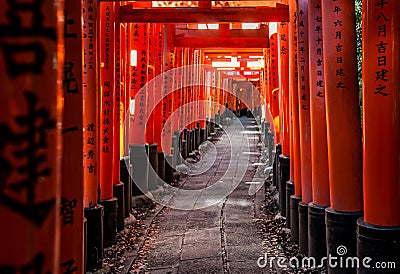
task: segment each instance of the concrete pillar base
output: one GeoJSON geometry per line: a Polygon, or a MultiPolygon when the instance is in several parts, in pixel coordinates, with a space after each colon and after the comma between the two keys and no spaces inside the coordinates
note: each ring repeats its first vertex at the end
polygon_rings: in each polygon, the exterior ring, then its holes
{"type": "Polygon", "coordinates": [[[133,181],[132,186],[132,196],[142,195],[148,191],[148,164],[146,150],[145,145],[130,145],[130,162],[132,169],[131,173],[133,181]]]}

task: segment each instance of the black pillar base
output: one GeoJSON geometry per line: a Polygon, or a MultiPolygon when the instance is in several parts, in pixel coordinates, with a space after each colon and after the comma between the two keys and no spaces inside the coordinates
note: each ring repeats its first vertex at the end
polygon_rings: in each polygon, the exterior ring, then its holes
{"type": "MultiPolygon", "coordinates": [[[[161,180],[165,181],[165,164],[164,153],[162,151],[158,151],[157,153],[158,161],[158,173],[159,181],[161,180]]],[[[159,185],[161,185],[162,182],[159,182],[159,185]]]]}
{"type": "Polygon", "coordinates": [[[129,157],[125,157],[125,158],[120,160],[120,179],[122,183],[123,181],[124,187],[124,217],[127,218],[129,217],[130,210],[132,206],[132,181],[131,177],[129,173],[129,157]]]}
{"type": "Polygon", "coordinates": [[[280,155],[279,156],[279,167],[280,171],[279,172],[280,176],[279,181],[279,195],[280,211],[282,216],[285,217],[286,215],[286,182],[291,179],[290,178],[290,158],[282,154],[280,155]]]}
{"type": "Polygon", "coordinates": [[[200,144],[204,142],[206,139],[207,141],[206,132],[206,128],[201,128],[200,131],[200,144]]]}
{"type": "Polygon", "coordinates": [[[290,220],[291,236],[291,241],[298,243],[299,239],[299,204],[301,201],[301,197],[300,197],[293,195],[290,198],[290,207],[291,213],[290,211],[290,216],[291,222],[290,220]]]}
{"type": "Polygon", "coordinates": [[[308,255],[308,204],[301,202],[300,201],[298,211],[299,209],[299,252],[304,255],[308,255]]]}
{"type": "Polygon", "coordinates": [[[192,137],[193,139],[193,132],[192,130],[188,130],[187,133],[187,138],[185,139],[186,141],[187,152],[186,159],[192,151],[192,146],[193,142],[192,137]]]}
{"type": "MultiPolygon", "coordinates": [[[[356,257],[356,222],[358,218],[362,217],[363,213],[361,212],[345,212],[337,211],[331,208],[327,208],[325,211],[326,235],[327,247],[327,253],[332,256],[340,258],[341,257],[356,257]],[[345,254],[337,254],[344,250],[346,250],[345,254]],[[344,245],[345,249],[343,247],[344,245]]],[[[335,267],[331,267],[328,261],[328,273],[333,274],[356,273],[356,268],[335,267]]]]}
{"type": "Polygon", "coordinates": [[[215,114],[215,118],[214,119],[215,123],[217,126],[218,129],[219,127],[219,126],[221,123],[221,119],[220,114],[215,114]]]}
{"type": "Polygon", "coordinates": [[[194,136],[195,138],[194,130],[190,130],[189,133],[190,147],[189,145],[190,150],[189,153],[193,152],[195,144],[194,136]]]}
{"type": "Polygon", "coordinates": [[[322,257],[326,256],[326,241],[325,218],[325,211],[326,207],[317,205],[309,202],[308,207],[308,256],[313,257],[319,262],[322,258],[322,257]]]}
{"type": "Polygon", "coordinates": [[[122,183],[118,183],[120,184],[115,184],[113,187],[113,193],[115,198],[117,198],[117,231],[120,231],[124,229],[124,220],[125,216],[124,207],[124,184],[122,183]]]}
{"type": "Polygon", "coordinates": [[[291,213],[290,202],[290,198],[295,192],[294,187],[294,183],[290,181],[287,181],[286,184],[286,227],[289,228],[291,227],[291,213]]]}
{"type": "Polygon", "coordinates": [[[279,174],[279,156],[281,153],[281,144],[277,144],[275,150],[276,151],[275,156],[273,167],[273,182],[276,187],[279,188],[279,183],[278,185],[279,177],[280,177],[279,174]]]}
{"type": "Polygon", "coordinates": [[[361,267],[356,272],[360,274],[399,273],[400,261],[400,226],[388,227],[377,226],[364,222],[363,218],[357,219],[357,255],[361,263],[364,258],[368,257],[372,259],[367,265],[360,264],[361,267]],[[375,262],[380,262],[382,269],[375,268],[375,262]],[[396,263],[391,268],[389,267],[388,263],[396,263]],[[383,264],[387,264],[385,268],[383,268],[383,264]],[[367,268],[369,264],[372,268],[367,268]]]}
{"type": "Polygon", "coordinates": [[[210,134],[215,132],[215,121],[214,119],[210,119],[209,124],[209,135],[212,135],[210,134]]]}
{"type": "Polygon", "coordinates": [[[198,127],[196,127],[194,132],[195,136],[194,134],[195,146],[195,150],[198,150],[200,143],[200,128],[198,127]]]}
{"type": "Polygon", "coordinates": [[[170,163],[172,163],[172,156],[170,155],[166,155],[165,158],[165,182],[171,185],[174,183],[174,176],[173,174],[174,170],[170,163]]]}
{"type": "Polygon", "coordinates": [[[155,143],[148,145],[148,151],[147,151],[150,164],[149,168],[148,169],[148,190],[155,190],[157,186],[158,182],[158,158],[157,151],[158,145],[155,143]]]}
{"type": "Polygon", "coordinates": [[[109,247],[116,243],[117,225],[117,220],[118,202],[117,198],[113,197],[113,198],[106,200],[101,200],[100,203],[104,208],[103,233],[104,231],[104,247],[109,247]]]}
{"type": "Polygon", "coordinates": [[[84,273],[88,272],[87,271],[87,220],[85,217],[83,221],[84,235],[84,239],[83,237],[84,245],[84,273]]]}
{"type": "Polygon", "coordinates": [[[146,152],[145,145],[130,145],[130,162],[132,169],[131,173],[133,182],[132,183],[132,196],[137,196],[144,195],[148,190],[148,164],[146,152]]]}
{"type": "Polygon", "coordinates": [[[187,144],[186,140],[182,140],[182,142],[181,155],[183,159],[186,159],[188,155],[187,148],[187,144]]]}
{"type": "Polygon", "coordinates": [[[87,251],[86,249],[87,257],[87,261],[86,268],[89,272],[102,267],[103,252],[103,223],[104,209],[102,205],[97,205],[96,207],[84,209],[84,215],[87,220],[87,251]]]}

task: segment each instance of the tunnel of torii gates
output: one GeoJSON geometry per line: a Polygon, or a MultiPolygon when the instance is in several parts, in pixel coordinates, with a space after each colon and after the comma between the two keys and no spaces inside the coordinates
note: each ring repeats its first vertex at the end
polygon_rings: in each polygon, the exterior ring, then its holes
{"type": "MultiPolygon", "coordinates": [[[[225,107],[237,114],[253,116],[275,135],[276,156],[274,177],[279,190],[281,215],[285,216],[292,240],[298,242],[302,253],[317,258],[337,254],[337,247],[346,246],[348,256],[370,257],[374,260],[399,262],[400,250],[400,123],[399,56],[400,0],[363,0],[363,38],[362,107],[361,118],[356,56],[355,1],[334,0],[265,1],[265,7],[216,7],[209,1],[199,1],[196,8],[153,7],[151,1],[134,2],[85,0],[79,1],[36,0],[25,2],[2,0],[0,23],[1,97],[4,103],[0,109],[0,246],[0,273],[74,273],[98,267],[103,256],[103,248],[114,244],[117,231],[124,229],[124,218],[129,217],[132,195],[145,194],[157,187],[157,176],[148,170],[154,170],[166,182],[171,182],[173,169],[179,161],[178,150],[184,158],[224,122],[225,107]],[[138,151],[146,146],[150,164],[138,170],[147,160],[138,151]],[[242,23],[261,23],[257,29],[241,29],[242,23]],[[198,29],[198,24],[219,24],[218,29],[198,29]],[[269,22],[277,22],[277,33],[269,32],[269,22]]],[[[330,273],[345,273],[355,271],[328,267],[330,273]]],[[[359,268],[360,273],[378,273],[376,269],[359,268]]]]}

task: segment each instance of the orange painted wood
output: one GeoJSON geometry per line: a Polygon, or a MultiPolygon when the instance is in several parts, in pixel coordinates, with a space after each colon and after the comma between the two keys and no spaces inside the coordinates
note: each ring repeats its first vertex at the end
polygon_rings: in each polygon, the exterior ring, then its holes
{"type": "Polygon", "coordinates": [[[270,53],[269,78],[269,87],[270,107],[272,116],[274,121],[273,126],[274,124],[275,142],[276,144],[280,143],[280,139],[279,116],[279,86],[278,53],[278,39],[277,33],[270,35],[270,53]],[[278,123],[275,122],[278,121],[278,123]]]}
{"type": "Polygon", "coordinates": [[[115,58],[114,73],[114,103],[113,118],[114,122],[113,129],[113,154],[112,171],[113,181],[112,181],[114,185],[120,183],[120,157],[121,145],[120,141],[122,124],[121,113],[121,78],[122,74],[121,65],[121,25],[119,21],[119,12],[120,2],[116,2],[114,7],[115,29],[114,33],[115,49],[114,54],[115,58]]]}
{"type": "Polygon", "coordinates": [[[298,85],[299,122],[300,144],[301,176],[302,194],[302,200],[304,203],[308,203],[312,201],[312,174],[311,151],[311,133],[310,110],[310,94],[309,71],[309,60],[308,15],[308,7],[307,0],[299,0],[298,3],[298,74],[299,72],[298,85]]]}
{"type": "Polygon", "coordinates": [[[101,87],[99,115],[100,119],[100,142],[99,146],[100,150],[100,200],[107,200],[113,198],[113,176],[112,172],[113,160],[113,144],[114,140],[113,135],[114,119],[113,115],[114,109],[114,94],[115,90],[114,81],[115,74],[114,65],[114,24],[110,23],[114,21],[114,4],[109,2],[102,2],[100,5],[100,39],[99,43],[100,53],[100,87],[101,87]]]}
{"type": "Polygon", "coordinates": [[[174,92],[175,82],[175,74],[172,70],[174,69],[175,63],[176,50],[173,46],[173,35],[175,30],[174,26],[170,25],[163,25],[164,37],[164,42],[162,51],[163,53],[163,59],[161,64],[163,67],[164,74],[163,81],[163,124],[162,141],[163,145],[162,149],[166,155],[171,155],[172,139],[172,135],[174,131],[178,130],[178,121],[177,117],[169,119],[176,108],[177,104],[177,92],[174,92]]]}
{"type": "Polygon", "coordinates": [[[297,1],[291,1],[289,7],[290,12],[289,35],[289,43],[290,51],[289,60],[290,64],[289,71],[290,79],[289,77],[291,112],[291,129],[290,133],[291,145],[291,155],[290,159],[291,179],[295,186],[295,195],[300,198],[302,194],[301,179],[300,138],[299,119],[300,119],[299,114],[298,85],[298,48],[297,44],[298,40],[298,8],[297,1]]]}
{"type": "Polygon", "coordinates": [[[362,211],[362,164],[360,115],[357,74],[355,23],[355,9],[353,1],[332,1],[322,0],[322,7],[323,16],[322,21],[323,30],[324,72],[327,119],[328,157],[331,207],[335,210],[350,212],[362,211]]]}
{"type": "Polygon", "coordinates": [[[144,22],[184,24],[185,23],[220,23],[224,22],[228,23],[233,22],[260,23],[258,22],[284,22],[289,20],[288,7],[287,5],[277,5],[277,7],[268,7],[258,8],[254,7],[244,8],[224,8],[220,9],[198,8],[186,8],[182,9],[170,8],[150,8],[142,9],[138,8],[134,9],[132,5],[121,6],[121,22],[144,22]]]}
{"type": "Polygon", "coordinates": [[[123,148],[120,154],[124,156],[129,156],[129,111],[130,99],[129,95],[130,79],[130,53],[128,52],[129,46],[129,32],[130,24],[126,23],[121,23],[121,105],[121,117],[123,125],[123,148]]]}
{"type": "Polygon", "coordinates": [[[148,76],[146,85],[146,89],[148,98],[147,113],[147,122],[145,128],[145,142],[149,144],[154,143],[154,119],[161,119],[161,113],[157,113],[155,110],[155,103],[156,95],[159,91],[156,90],[155,83],[154,81],[150,81],[155,77],[155,57],[156,51],[155,53],[156,46],[154,34],[155,28],[154,30],[155,24],[150,22],[148,29],[148,72],[148,76]]]}
{"type": "Polygon", "coordinates": [[[265,48],[268,44],[268,38],[243,38],[245,37],[237,38],[212,38],[208,37],[200,38],[192,38],[175,36],[174,40],[174,45],[177,47],[182,47],[199,48],[203,49],[210,48],[215,49],[220,48],[224,49],[225,48],[265,48]]]}
{"type": "Polygon", "coordinates": [[[309,27],[308,25],[310,45],[309,56],[310,102],[311,131],[312,173],[312,199],[314,204],[321,206],[330,206],[329,189],[329,175],[328,162],[327,143],[326,120],[325,94],[323,52],[323,46],[322,37],[323,39],[322,22],[318,18],[322,18],[321,0],[309,0],[308,6],[309,10],[309,27]]]}
{"type": "Polygon", "coordinates": [[[400,57],[399,53],[400,37],[399,27],[400,23],[400,2],[392,0],[382,1],[363,0],[364,13],[363,18],[363,139],[363,169],[364,191],[364,218],[366,222],[380,226],[400,226],[400,146],[399,142],[400,132],[400,116],[399,107],[400,103],[399,74],[400,57]]]}
{"type": "MultiPolygon", "coordinates": [[[[156,93],[155,95],[156,107],[154,111],[157,116],[154,120],[154,142],[158,144],[157,150],[162,152],[162,144],[161,140],[162,134],[162,128],[164,123],[166,119],[167,111],[167,106],[162,99],[165,92],[162,85],[155,84],[155,89],[156,93]]],[[[154,25],[155,30],[153,34],[154,36],[155,49],[154,52],[155,56],[154,61],[155,73],[155,77],[160,77],[160,75],[164,70],[163,60],[164,50],[164,32],[163,25],[159,24],[154,25]]],[[[162,83],[162,80],[157,80],[157,83],[162,83]]]]}
{"type": "Polygon", "coordinates": [[[82,3],[73,1],[65,1],[64,14],[64,21],[66,25],[64,36],[65,56],[63,68],[64,109],[63,114],[63,129],[75,129],[63,134],[62,180],[60,211],[62,216],[60,222],[61,228],[60,257],[61,269],[65,269],[64,264],[70,263],[79,271],[83,271],[84,267],[83,248],[82,249],[83,235],[83,171],[82,167],[83,159],[83,120],[82,59],[82,27],[80,23],[82,14],[82,3]]]}
{"type": "Polygon", "coordinates": [[[278,58],[279,80],[279,112],[280,132],[282,148],[282,154],[286,156],[290,156],[290,143],[289,132],[290,124],[289,101],[289,44],[288,27],[288,23],[278,23],[278,58]]]}
{"type": "Polygon", "coordinates": [[[131,66],[130,91],[130,96],[134,110],[130,110],[129,143],[132,144],[145,144],[145,124],[147,117],[147,93],[145,88],[143,88],[147,82],[148,72],[148,24],[138,24],[131,24],[130,33],[130,53],[132,49],[137,51],[137,66],[131,66]]]}
{"type": "MultiPolygon", "coordinates": [[[[62,83],[64,56],[64,40],[62,35],[64,27],[62,19],[64,5],[58,1],[46,0],[32,3],[9,1],[1,1],[0,18],[1,31],[0,40],[0,78],[2,85],[0,92],[2,103],[0,110],[0,214],[2,220],[0,228],[0,245],[2,249],[0,257],[0,273],[25,273],[33,271],[45,273],[63,273],[60,263],[60,195],[61,191],[62,123],[63,99],[64,95],[62,83]]],[[[64,134],[73,133],[80,128],[64,128],[64,134]]]]}
{"type": "Polygon", "coordinates": [[[83,147],[84,159],[83,163],[84,181],[84,208],[90,208],[96,206],[98,201],[99,173],[99,148],[100,140],[98,132],[99,124],[97,113],[97,104],[100,93],[98,86],[97,73],[98,61],[96,57],[97,33],[96,15],[97,13],[97,1],[84,0],[81,5],[85,10],[82,15],[83,21],[82,36],[83,50],[83,74],[82,78],[83,82],[83,109],[84,107],[83,122],[84,129],[83,136],[84,140],[83,147]]]}

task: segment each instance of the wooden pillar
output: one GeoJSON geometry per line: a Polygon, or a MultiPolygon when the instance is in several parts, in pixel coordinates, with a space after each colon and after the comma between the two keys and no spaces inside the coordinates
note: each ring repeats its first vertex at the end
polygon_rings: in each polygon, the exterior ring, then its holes
{"type": "Polygon", "coordinates": [[[270,104],[271,112],[274,122],[275,138],[274,137],[276,144],[280,143],[280,134],[279,111],[279,82],[278,59],[278,47],[277,34],[275,33],[270,36],[270,52],[271,56],[270,65],[270,89],[269,91],[271,100],[270,104]]]}
{"type": "Polygon", "coordinates": [[[97,108],[98,93],[97,76],[97,60],[96,56],[97,52],[96,29],[96,2],[85,0],[82,6],[84,10],[83,15],[83,36],[82,40],[83,46],[83,98],[84,96],[83,104],[84,112],[83,117],[84,133],[83,131],[84,145],[83,151],[84,155],[84,165],[83,169],[84,173],[84,208],[90,208],[96,206],[98,201],[98,186],[99,182],[98,163],[99,156],[98,149],[99,138],[97,132],[98,125],[97,108]]]}
{"type": "Polygon", "coordinates": [[[329,177],[328,160],[327,147],[326,124],[325,90],[324,77],[323,41],[322,20],[317,18],[322,18],[321,0],[309,0],[309,23],[310,57],[309,71],[310,79],[310,100],[311,122],[311,140],[312,162],[312,199],[314,204],[321,206],[329,206],[330,202],[329,193],[329,177]]]}
{"type": "Polygon", "coordinates": [[[130,41],[132,24],[126,23],[124,25],[124,31],[121,37],[123,44],[122,50],[123,58],[122,57],[123,62],[123,79],[122,83],[124,87],[124,102],[123,100],[124,108],[123,116],[124,122],[124,136],[123,140],[124,152],[124,156],[129,156],[129,138],[130,128],[129,130],[130,124],[130,104],[131,100],[130,95],[131,74],[130,53],[130,41]]]}
{"type": "Polygon", "coordinates": [[[282,151],[284,156],[290,156],[289,128],[290,123],[289,118],[289,55],[288,22],[278,23],[278,60],[279,82],[279,113],[280,127],[281,137],[282,151]]]}
{"type": "MultiPolygon", "coordinates": [[[[133,109],[130,116],[130,132],[129,136],[130,140],[130,144],[140,145],[145,143],[145,124],[146,116],[147,96],[146,91],[143,87],[147,82],[148,71],[147,67],[148,57],[147,44],[148,24],[135,24],[131,24],[130,43],[131,41],[130,49],[130,53],[132,50],[137,53],[136,64],[131,64],[131,72],[130,95],[132,101],[133,109]]],[[[133,59],[131,54],[131,61],[133,59]]]]}
{"type": "Polygon", "coordinates": [[[291,142],[290,153],[291,154],[290,161],[291,179],[287,186],[287,195],[288,193],[287,202],[287,213],[290,214],[287,218],[287,223],[291,229],[291,240],[298,243],[299,235],[299,222],[298,205],[301,200],[301,167],[300,152],[299,111],[298,88],[298,45],[297,47],[298,39],[298,8],[297,1],[290,1],[289,10],[290,14],[289,33],[289,43],[290,51],[289,60],[290,64],[289,71],[290,79],[289,77],[291,112],[291,127],[290,138],[291,142]]]}
{"type": "Polygon", "coordinates": [[[302,200],[299,204],[299,248],[301,253],[307,254],[308,248],[308,204],[312,199],[311,170],[311,143],[310,104],[309,75],[309,56],[308,33],[308,7],[307,0],[298,0],[298,70],[299,74],[298,83],[299,121],[300,145],[301,173],[301,178],[302,200]]]}
{"type": "Polygon", "coordinates": [[[82,9],[82,2],[69,1],[65,1],[64,14],[64,44],[65,50],[62,79],[64,95],[63,131],[62,183],[60,208],[61,216],[60,266],[63,272],[68,269],[84,270],[83,250],[82,246],[83,240],[83,171],[82,167],[83,159],[83,119],[82,60],[82,27],[81,23],[82,9]]]}
{"type": "Polygon", "coordinates": [[[61,273],[63,268],[60,264],[60,217],[61,169],[62,146],[61,131],[63,104],[63,96],[61,80],[64,58],[62,29],[64,25],[61,20],[63,13],[64,2],[48,0],[31,3],[8,1],[1,1],[0,22],[1,27],[0,44],[0,70],[2,107],[0,113],[0,215],[2,219],[0,245],[3,249],[0,258],[0,273],[22,273],[32,270],[38,273],[61,273]]]}
{"type": "Polygon", "coordinates": [[[103,221],[103,207],[98,203],[99,175],[99,161],[100,157],[99,148],[100,141],[99,126],[99,106],[98,101],[100,94],[98,76],[98,42],[97,38],[98,28],[98,1],[83,0],[82,4],[83,16],[82,40],[83,46],[83,74],[82,78],[83,82],[83,124],[84,128],[83,135],[84,139],[83,156],[84,188],[84,211],[87,228],[86,246],[87,260],[86,267],[88,271],[100,267],[103,256],[103,241],[98,239],[103,239],[103,231],[102,227],[103,221]]]}
{"type": "Polygon", "coordinates": [[[310,96],[309,73],[309,68],[308,19],[308,7],[307,0],[299,0],[298,5],[298,69],[299,75],[298,82],[299,118],[300,140],[301,175],[302,193],[302,202],[306,204],[312,201],[311,168],[311,139],[310,132],[311,134],[310,111],[310,96]]]}
{"type": "MultiPolygon", "coordinates": [[[[157,117],[154,121],[154,142],[159,145],[157,146],[158,152],[162,152],[162,144],[161,140],[163,124],[166,119],[167,109],[167,104],[165,104],[163,99],[164,95],[164,86],[162,85],[160,86],[154,86],[156,92],[155,101],[157,104],[154,110],[157,117]]],[[[164,50],[164,27],[160,24],[156,24],[154,34],[155,52],[154,63],[155,73],[155,77],[160,77],[164,70],[163,60],[164,50]]],[[[169,134],[171,138],[171,129],[169,125],[169,134]]],[[[157,83],[162,83],[162,80],[157,80],[157,83]]]]}
{"type": "MultiPolygon", "coordinates": [[[[363,171],[364,193],[364,219],[358,219],[358,230],[357,256],[369,256],[378,261],[400,261],[400,245],[398,240],[400,236],[400,146],[399,142],[400,130],[400,115],[398,107],[400,102],[399,77],[399,71],[400,57],[398,47],[400,43],[400,33],[399,29],[400,21],[400,2],[392,0],[383,1],[367,0],[363,2],[363,123],[363,171]]],[[[368,269],[363,267],[359,273],[374,273],[374,269],[368,269]]]]}
{"type": "Polygon", "coordinates": [[[289,95],[289,47],[288,22],[282,22],[278,24],[278,44],[279,50],[278,54],[279,70],[279,85],[280,89],[279,96],[279,117],[281,137],[282,153],[279,157],[279,173],[280,175],[278,180],[279,190],[279,200],[281,215],[286,217],[286,182],[290,180],[290,141],[289,134],[290,128],[289,95]]]}
{"type": "Polygon", "coordinates": [[[309,255],[321,259],[326,253],[325,212],[325,208],[330,205],[329,190],[329,176],[327,146],[326,123],[325,93],[324,74],[323,44],[322,15],[321,0],[311,0],[308,2],[309,18],[309,24],[308,28],[309,36],[309,56],[310,102],[311,140],[312,183],[312,203],[309,204],[309,229],[308,233],[309,241],[309,255]]]}
{"type": "MultiPolygon", "coordinates": [[[[347,256],[355,256],[356,237],[355,232],[357,218],[362,215],[362,178],[360,109],[358,100],[359,96],[358,91],[356,49],[355,22],[355,12],[354,1],[340,1],[322,0],[322,15],[324,66],[324,75],[327,117],[328,160],[331,208],[326,209],[327,236],[328,250],[330,254],[336,254],[337,247],[346,241],[347,256]]],[[[333,274],[335,270],[330,269],[333,274]]]]}
{"type": "Polygon", "coordinates": [[[163,35],[165,43],[163,43],[163,57],[161,64],[164,72],[163,79],[163,125],[162,148],[165,155],[171,155],[172,139],[173,132],[178,130],[178,115],[172,118],[170,117],[175,110],[177,102],[177,93],[174,89],[175,85],[174,83],[176,79],[174,79],[175,73],[171,71],[175,68],[175,59],[176,51],[173,45],[173,39],[175,32],[174,26],[170,25],[163,25],[163,31],[164,35],[163,35]]]}
{"type": "Polygon", "coordinates": [[[100,200],[110,200],[113,196],[113,179],[112,175],[113,159],[113,141],[113,130],[114,122],[113,118],[114,106],[114,94],[115,90],[114,81],[114,14],[114,4],[110,2],[102,2],[100,5],[100,41],[99,45],[100,49],[100,86],[101,90],[100,99],[100,155],[100,200]]]}
{"type": "Polygon", "coordinates": [[[120,140],[122,123],[121,114],[121,77],[121,54],[122,56],[121,47],[121,32],[120,19],[119,14],[120,2],[116,2],[114,9],[115,14],[114,19],[115,28],[114,35],[115,49],[114,53],[115,57],[114,76],[114,103],[113,118],[114,122],[113,131],[113,184],[115,185],[120,184],[120,156],[121,144],[120,140]]]}
{"type": "Polygon", "coordinates": [[[154,110],[155,104],[156,94],[158,91],[155,86],[151,81],[155,76],[155,65],[156,67],[155,58],[156,40],[154,36],[155,27],[155,23],[150,23],[148,29],[148,73],[147,86],[146,88],[148,96],[147,117],[147,122],[145,128],[145,142],[148,144],[154,144],[154,123],[155,119],[160,119],[159,114],[154,110]]]}

